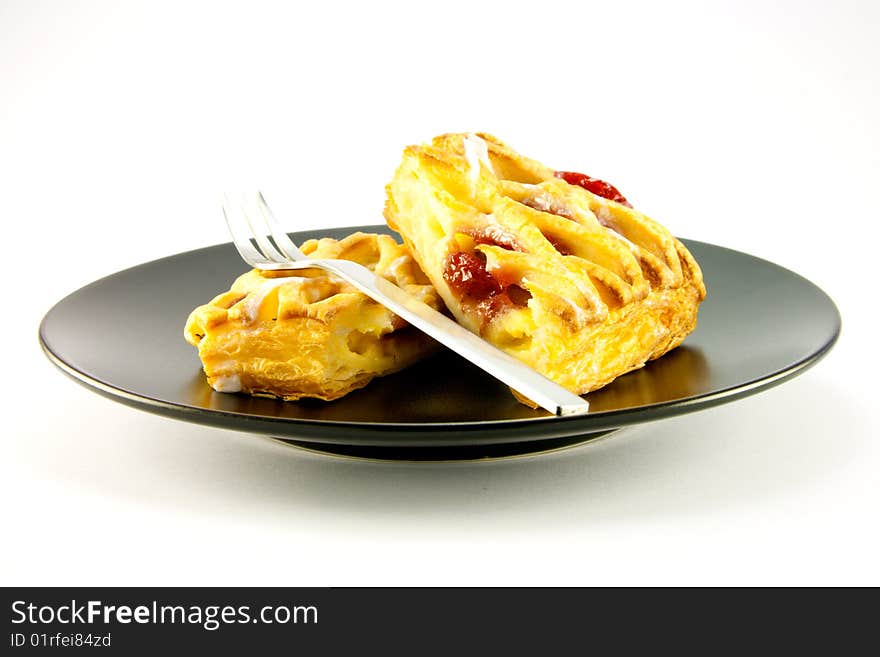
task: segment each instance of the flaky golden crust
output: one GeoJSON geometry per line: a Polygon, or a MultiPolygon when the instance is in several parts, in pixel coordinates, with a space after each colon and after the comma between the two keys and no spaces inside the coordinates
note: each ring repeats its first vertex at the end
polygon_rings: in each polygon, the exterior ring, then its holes
{"type": "MultiPolygon", "coordinates": [[[[234,282],[231,289],[192,311],[185,326],[185,339],[197,347],[209,384],[216,390],[296,400],[306,396],[331,401],[367,384],[375,377],[399,370],[434,352],[438,345],[431,339],[349,285],[320,269],[289,272],[248,271],[234,282]]],[[[327,238],[304,242],[300,250],[316,258],[336,258],[357,261],[436,309],[440,307],[439,297],[406,250],[387,235],[355,233],[339,241],[327,238]]]]}
{"type": "Polygon", "coordinates": [[[678,346],[696,325],[698,305],[706,295],[701,270],[687,249],[662,226],[641,213],[556,177],[554,170],[520,155],[491,135],[449,134],[435,138],[430,145],[407,147],[401,164],[387,189],[386,220],[399,233],[458,322],[579,395],[594,390],[678,346]]]}

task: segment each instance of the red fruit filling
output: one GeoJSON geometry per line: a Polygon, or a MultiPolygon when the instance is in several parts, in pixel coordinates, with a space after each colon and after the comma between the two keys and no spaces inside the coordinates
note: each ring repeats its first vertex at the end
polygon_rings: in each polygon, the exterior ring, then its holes
{"type": "Polygon", "coordinates": [[[594,194],[621,204],[631,208],[632,206],[620,192],[612,185],[604,181],[578,172],[562,171],[555,171],[554,175],[570,184],[580,186],[594,194]]]}
{"type": "Polygon", "coordinates": [[[483,326],[500,313],[512,307],[524,307],[531,296],[529,292],[514,282],[505,281],[503,276],[496,276],[486,270],[485,257],[479,252],[472,253],[456,252],[447,256],[443,276],[453,293],[458,297],[465,308],[480,315],[483,326]]]}

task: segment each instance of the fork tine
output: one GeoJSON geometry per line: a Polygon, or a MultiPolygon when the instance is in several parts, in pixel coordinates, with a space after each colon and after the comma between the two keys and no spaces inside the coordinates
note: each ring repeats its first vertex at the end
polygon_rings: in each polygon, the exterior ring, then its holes
{"type": "Polygon", "coordinates": [[[249,194],[243,195],[242,210],[251,231],[251,236],[254,240],[265,258],[272,262],[282,264],[290,260],[287,256],[280,252],[272,242],[268,239],[267,232],[268,228],[266,224],[265,215],[260,206],[259,201],[249,194]]]}
{"type": "Polygon", "coordinates": [[[262,215],[275,243],[288,259],[293,260],[299,260],[306,259],[305,255],[288,236],[286,232],[277,220],[266,202],[262,192],[257,191],[257,199],[262,215]]]}
{"type": "Polygon", "coordinates": [[[244,214],[240,209],[236,212],[235,207],[231,202],[228,196],[225,193],[223,197],[222,210],[227,226],[232,236],[234,245],[245,262],[256,268],[270,262],[252,245],[248,231],[243,229],[246,222],[244,214]]]}

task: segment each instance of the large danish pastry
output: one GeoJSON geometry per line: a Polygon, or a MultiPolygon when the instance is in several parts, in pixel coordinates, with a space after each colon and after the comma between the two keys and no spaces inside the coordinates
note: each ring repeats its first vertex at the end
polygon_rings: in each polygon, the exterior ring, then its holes
{"type": "MultiPolygon", "coordinates": [[[[231,289],[192,311],[185,326],[185,339],[197,347],[209,384],[219,392],[238,392],[295,400],[306,396],[331,401],[367,384],[372,378],[402,369],[433,352],[438,344],[385,308],[324,270],[311,269],[294,271],[249,271],[234,281],[231,289]]],[[[418,299],[439,309],[439,297],[404,247],[385,235],[355,233],[339,241],[328,238],[303,242],[301,250],[312,257],[353,260],[384,276],[418,299]]]]}
{"type": "Polygon", "coordinates": [[[667,229],[631,207],[614,187],[585,175],[558,171],[521,155],[488,134],[448,134],[436,138],[428,145],[408,147],[387,192],[385,214],[388,224],[402,235],[409,249],[459,323],[579,395],[594,390],[678,346],[696,325],[698,304],[706,297],[701,271],[691,254],[667,229]]]}

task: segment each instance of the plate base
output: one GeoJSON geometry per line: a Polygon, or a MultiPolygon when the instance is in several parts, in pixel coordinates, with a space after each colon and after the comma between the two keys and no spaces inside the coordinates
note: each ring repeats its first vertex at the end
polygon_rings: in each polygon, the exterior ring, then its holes
{"type": "Polygon", "coordinates": [[[372,446],[324,443],[294,440],[276,437],[269,437],[275,442],[318,454],[369,460],[430,462],[455,461],[493,460],[543,454],[577,446],[596,441],[619,431],[619,428],[580,435],[564,437],[555,439],[492,444],[453,446],[428,446],[424,447],[402,446],[372,446]]]}

